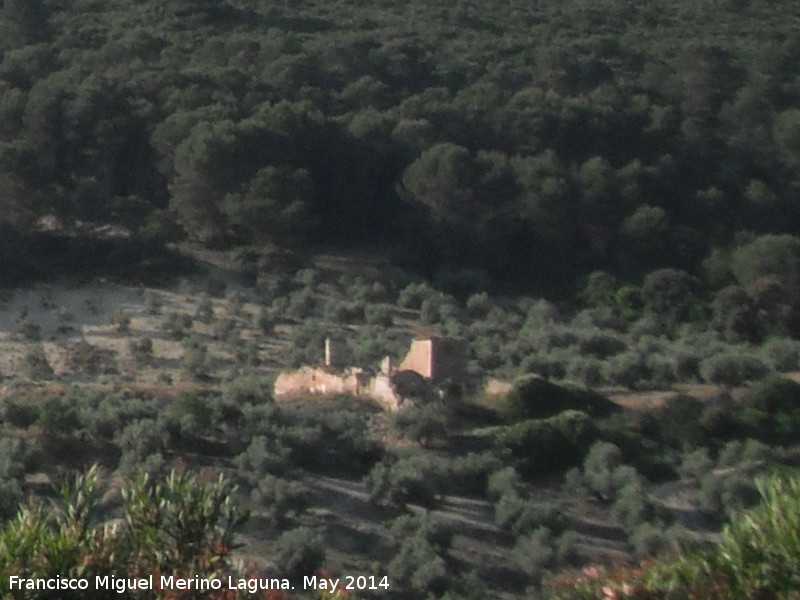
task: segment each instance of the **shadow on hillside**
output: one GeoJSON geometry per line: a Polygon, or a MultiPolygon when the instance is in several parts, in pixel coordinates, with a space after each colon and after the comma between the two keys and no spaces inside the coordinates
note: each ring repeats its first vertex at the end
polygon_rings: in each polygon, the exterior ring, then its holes
{"type": "Polygon", "coordinates": [[[195,271],[198,267],[194,260],[162,245],[133,238],[75,236],[51,232],[39,232],[29,236],[4,237],[0,242],[0,287],[12,287],[65,276],[89,280],[100,278],[118,282],[144,284],[164,284],[179,275],[195,271]]]}

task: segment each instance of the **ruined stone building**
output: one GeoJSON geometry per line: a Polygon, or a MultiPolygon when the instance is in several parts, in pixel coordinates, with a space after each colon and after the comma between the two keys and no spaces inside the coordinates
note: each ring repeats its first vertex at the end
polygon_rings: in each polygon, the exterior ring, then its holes
{"type": "Polygon", "coordinates": [[[434,396],[434,384],[450,379],[460,381],[465,377],[467,362],[467,346],[464,340],[440,337],[413,340],[406,356],[397,369],[388,355],[381,363],[378,371],[349,365],[351,360],[349,349],[343,341],[330,338],[326,339],[324,365],[316,367],[306,366],[294,371],[281,372],[275,381],[274,394],[277,399],[307,394],[319,394],[324,395],[349,394],[371,398],[388,410],[397,411],[411,399],[419,401],[434,396]]]}

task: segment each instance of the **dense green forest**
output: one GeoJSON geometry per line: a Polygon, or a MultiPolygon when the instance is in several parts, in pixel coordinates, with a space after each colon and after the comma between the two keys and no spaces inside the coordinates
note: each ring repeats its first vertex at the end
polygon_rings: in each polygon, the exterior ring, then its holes
{"type": "MultiPolygon", "coordinates": [[[[113,224],[149,242],[188,239],[217,248],[248,247],[251,257],[269,256],[274,247],[381,248],[400,264],[441,280],[476,286],[499,282],[546,293],[574,294],[591,271],[609,272],[605,289],[617,304],[631,300],[622,284],[639,283],[648,272],[669,267],[707,296],[730,285],[721,301],[759,303],[797,296],[800,257],[798,192],[800,156],[800,9],[793,3],[750,0],[632,2],[627,0],[508,2],[269,2],[262,0],[174,0],[161,2],[4,0],[0,25],[0,198],[6,243],[35,229],[47,215],[66,230],[113,224]]],[[[764,309],[783,312],[782,326],[791,326],[791,300],[764,309]]]]}

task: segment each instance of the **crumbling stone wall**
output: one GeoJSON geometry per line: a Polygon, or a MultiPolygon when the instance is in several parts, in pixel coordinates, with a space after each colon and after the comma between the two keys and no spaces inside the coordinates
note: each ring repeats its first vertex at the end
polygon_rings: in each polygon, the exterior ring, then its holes
{"type": "Polygon", "coordinates": [[[274,395],[278,400],[304,394],[326,395],[349,394],[373,399],[383,408],[390,411],[397,411],[402,407],[404,400],[396,391],[390,376],[380,373],[375,375],[360,369],[350,369],[343,372],[337,372],[324,367],[303,367],[295,371],[287,372],[281,372],[276,379],[274,386],[274,395]]]}
{"type": "Polygon", "coordinates": [[[302,392],[309,392],[313,394],[335,394],[348,393],[358,395],[359,391],[359,382],[353,373],[339,373],[326,368],[303,367],[295,371],[281,372],[275,381],[274,390],[275,396],[282,396],[295,395],[302,392]]]}

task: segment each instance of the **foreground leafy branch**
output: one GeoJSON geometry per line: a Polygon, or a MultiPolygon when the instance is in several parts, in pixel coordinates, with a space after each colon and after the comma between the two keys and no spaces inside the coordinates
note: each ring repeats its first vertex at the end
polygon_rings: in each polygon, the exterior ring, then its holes
{"type": "Polygon", "coordinates": [[[603,598],[618,600],[657,600],[671,598],[706,600],[740,599],[744,600],[796,598],[800,596],[800,573],[796,567],[800,562],[800,476],[776,474],[756,481],[762,504],[734,517],[723,531],[720,543],[710,549],[695,549],[657,561],[649,560],[634,568],[611,568],[591,567],[583,569],[581,573],[555,577],[548,583],[552,600],[585,600],[603,598]]]}
{"type": "MultiPolygon", "coordinates": [[[[57,502],[52,507],[36,501],[21,507],[16,517],[0,531],[0,590],[4,597],[27,599],[60,598],[106,598],[112,592],[108,589],[71,590],[60,588],[56,590],[30,589],[9,583],[13,576],[27,580],[63,580],[81,578],[95,581],[95,577],[126,578],[145,578],[152,575],[157,586],[160,575],[175,575],[186,579],[223,577],[234,573],[229,559],[235,533],[248,517],[232,504],[233,484],[221,478],[209,484],[188,473],[172,471],[164,480],[155,481],[147,473],[138,473],[122,490],[124,518],[110,521],[100,521],[100,473],[96,466],[88,471],[77,476],[73,484],[61,488],[57,502]]],[[[213,592],[192,590],[166,593],[156,589],[128,589],[114,594],[120,598],[215,598],[213,592]]],[[[218,598],[236,598],[236,594],[226,590],[219,593],[218,598]]]]}

